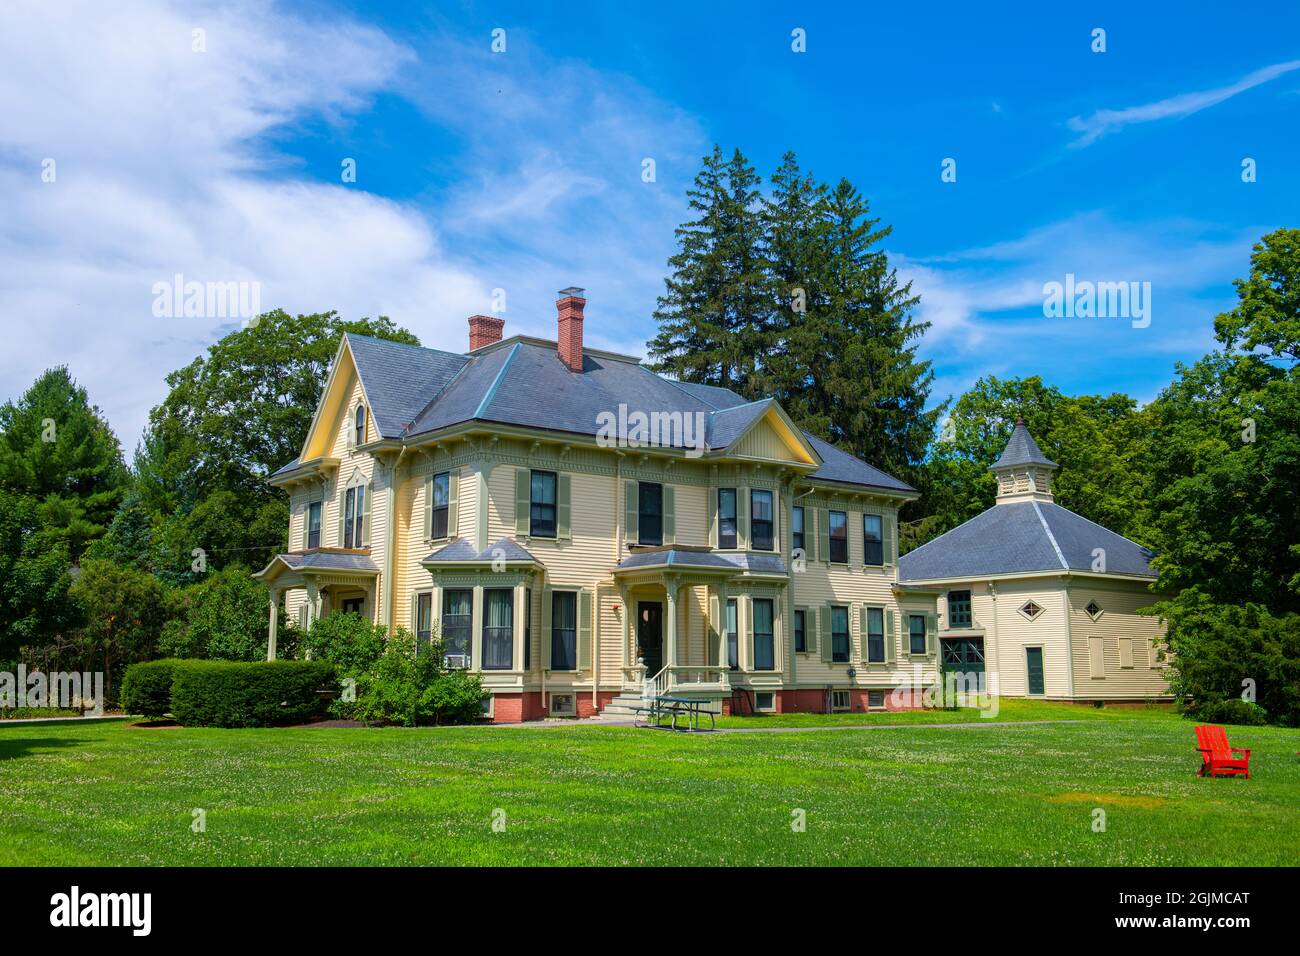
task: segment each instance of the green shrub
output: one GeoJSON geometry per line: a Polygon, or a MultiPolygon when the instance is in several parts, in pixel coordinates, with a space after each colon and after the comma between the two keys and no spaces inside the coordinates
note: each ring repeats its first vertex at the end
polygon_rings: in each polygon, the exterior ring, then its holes
{"type": "Polygon", "coordinates": [[[405,726],[471,722],[481,717],[481,703],[485,695],[478,677],[462,671],[444,672],[440,642],[434,641],[430,650],[418,651],[414,635],[400,627],[388,641],[383,654],[370,671],[357,678],[356,702],[342,705],[357,719],[374,722],[395,723],[405,726]]]}
{"type": "Polygon", "coordinates": [[[127,669],[121,685],[120,704],[125,713],[142,715],[151,718],[162,717],[171,711],[171,692],[174,675],[174,667],[179,662],[173,658],[132,664],[127,669]]]}
{"type": "Polygon", "coordinates": [[[374,625],[355,613],[343,613],[337,611],[315,621],[308,632],[301,640],[302,649],[314,659],[332,663],[339,678],[358,678],[370,672],[384,652],[387,630],[381,625],[374,625]]]}
{"type": "Polygon", "coordinates": [[[254,662],[175,661],[172,689],[172,714],[177,721],[185,726],[236,727],[257,727],[301,723],[319,714],[323,709],[322,688],[333,682],[333,666],[323,661],[277,661],[254,662]]]}
{"type": "Polygon", "coordinates": [[[1262,725],[1267,723],[1266,710],[1256,703],[1237,698],[1207,701],[1188,708],[1188,712],[1199,720],[1215,724],[1262,725]]]}

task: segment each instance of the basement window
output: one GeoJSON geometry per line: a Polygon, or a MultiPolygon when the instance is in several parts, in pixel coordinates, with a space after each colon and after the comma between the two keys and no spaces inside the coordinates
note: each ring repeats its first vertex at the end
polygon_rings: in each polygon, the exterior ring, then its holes
{"type": "Polygon", "coordinates": [[[573,694],[553,694],[550,695],[550,713],[554,716],[575,716],[576,712],[575,699],[573,694]]]}
{"type": "Polygon", "coordinates": [[[868,709],[883,709],[885,706],[885,691],[881,690],[868,690],[867,695],[868,709]]]}
{"type": "Polygon", "coordinates": [[[847,690],[832,690],[832,709],[838,711],[845,711],[851,708],[850,692],[847,690]]]}
{"type": "Polygon", "coordinates": [[[755,709],[758,711],[770,712],[775,710],[774,692],[756,692],[755,697],[755,709]]]}

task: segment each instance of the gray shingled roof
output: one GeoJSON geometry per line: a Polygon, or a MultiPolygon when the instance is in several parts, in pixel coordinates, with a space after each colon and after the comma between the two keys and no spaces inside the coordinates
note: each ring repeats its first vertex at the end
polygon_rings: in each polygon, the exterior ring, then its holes
{"type": "MultiPolygon", "coordinates": [[[[554,345],[520,339],[468,356],[351,334],[347,337],[379,431],[386,438],[408,438],[475,420],[587,435],[598,434],[600,412],[618,414],[620,403],[632,412],[704,414],[706,448],[724,449],[775,403],[770,398],[752,403],[726,388],[672,381],[635,362],[586,353],[582,373],[571,372],[559,359],[554,345]]],[[[824,461],[812,478],[897,491],[913,491],[910,486],[812,436],[806,436],[824,461]]],[[[278,475],[296,466],[297,459],[277,470],[278,475]]]]}
{"type": "Polygon", "coordinates": [[[1095,548],[1105,549],[1106,573],[1156,577],[1149,564],[1155,553],[1055,503],[1030,501],[998,504],[965,523],[899,558],[899,581],[940,580],[952,578],[1059,570],[1092,571],[1095,548]]]}
{"type": "Polygon", "coordinates": [[[991,466],[990,470],[1019,465],[1034,464],[1056,467],[1056,463],[1046,457],[1030,434],[1022,420],[1017,419],[1012,435],[998,460],[991,466]]]}
{"type": "Polygon", "coordinates": [[[291,570],[297,571],[306,570],[328,570],[370,573],[378,573],[379,569],[368,555],[360,554],[325,552],[311,552],[309,553],[287,553],[277,555],[262,573],[263,575],[277,560],[282,562],[291,570]]]}
{"type": "Polygon", "coordinates": [[[433,397],[443,389],[470,360],[463,355],[349,333],[347,339],[371,407],[374,422],[383,438],[398,437],[417,417],[433,397]]]}
{"type": "Polygon", "coordinates": [[[620,562],[614,570],[634,570],[661,567],[712,569],[741,572],[747,570],[753,573],[785,574],[786,570],[784,560],[777,554],[753,554],[741,552],[721,552],[667,547],[662,549],[635,552],[620,562]]]}
{"type": "Polygon", "coordinates": [[[499,560],[511,563],[538,563],[533,555],[511,538],[505,537],[481,551],[476,551],[468,539],[458,538],[423,559],[422,564],[481,562],[487,563],[499,560]]]}

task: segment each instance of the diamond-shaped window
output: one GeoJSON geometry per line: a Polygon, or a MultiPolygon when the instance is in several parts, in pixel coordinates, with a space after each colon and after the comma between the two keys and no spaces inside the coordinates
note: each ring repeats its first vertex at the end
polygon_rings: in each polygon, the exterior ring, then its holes
{"type": "Polygon", "coordinates": [[[1021,613],[1032,620],[1038,616],[1043,612],[1043,608],[1032,601],[1028,601],[1019,609],[1021,613]]]}
{"type": "Polygon", "coordinates": [[[1086,605],[1085,611],[1094,619],[1098,617],[1102,610],[1095,600],[1086,605]]]}

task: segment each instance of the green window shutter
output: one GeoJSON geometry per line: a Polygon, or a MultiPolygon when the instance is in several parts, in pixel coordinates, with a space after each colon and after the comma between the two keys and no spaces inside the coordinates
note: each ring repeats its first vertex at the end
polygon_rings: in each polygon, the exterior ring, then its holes
{"type": "Polygon", "coordinates": [[[515,535],[522,537],[528,535],[530,526],[531,474],[529,468],[516,468],[515,497],[515,535]]]}
{"type": "Polygon", "coordinates": [[[577,596],[578,638],[578,670],[588,670],[592,668],[592,590],[584,588],[579,591],[577,596]]]}
{"type": "Polygon", "coordinates": [[[548,586],[543,589],[541,633],[542,667],[546,670],[550,670],[552,661],[552,630],[553,608],[553,590],[548,586]]]}
{"type": "Polygon", "coordinates": [[[869,657],[868,636],[867,605],[863,604],[859,606],[859,638],[860,656],[863,661],[867,661],[869,657]]]}
{"type": "Polygon", "coordinates": [[[825,509],[817,509],[818,519],[819,551],[820,559],[829,565],[830,562],[829,512],[825,509]]]}
{"type": "Polygon", "coordinates": [[[804,515],[805,561],[816,561],[818,554],[818,509],[806,505],[804,515]]]}
{"type": "Polygon", "coordinates": [[[819,608],[805,607],[805,644],[806,652],[810,654],[815,653],[818,645],[819,623],[819,608]]]}
{"type": "Polygon", "coordinates": [[[571,539],[572,535],[571,526],[571,479],[569,474],[562,473],[557,476],[557,538],[562,539],[571,539]]]}
{"type": "Polygon", "coordinates": [[[932,655],[936,653],[937,635],[937,614],[933,612],[926,614],[926,653],[932,655]]]}
{"type": "Polygon", "coordinates": [[[626,540],[627,544],[635,544],[638,540],[638,485],[636,481],[625,481],[625,518],[626,540]]]}
{"type": "Polygon", "coordinates": [[[674,485],[664,484],[662,494],[662,524],[664,544],[669,545],[675,543],[675,494],[674,485]]]}
{"type": "Polygon", "coordinates": [[[885,659],[887,663],[892,663],[896,660],[895,645],[896,636],[895,629],[895,611],[891,608],[886,608],[884,615],[885,643],[885,659]]]}
{"type": "MultiPolygon", "coordinates": [[[[308,545],[310,520],[310,510],[311,502],[309,501],[304,505],[303,512],[303,522],[301,540],[301,548],[305,551],[308,545]]],[[[323,503],[322,505],[322,513],[323,511],[323,503]]]]}
{"type": "Polygon", "coordinates": [[[833,616],[831,608],[829,605],[821,607],[819,612],[821,620],[821,660],[828,663],[833,661],[833,616]]]}
{"type": "Polygon", "coordinates": [[[432,515],[433,477],[431,473],[426,479],[424,485],[424,537],[427,541],[432,538],[432,515]]]}
{"type": "Polygon", "coordinates": [[[884,566],[889,567],[895,565],[895,554],[897,547],[897,515],[887,515],[882,518],[883,558],[884,566]]]}
{"type": "Polygon", "coordinates": [[[418,634],[418,614],[419,596],[415,593],[410,594],[411,608],[410,616],[411,622],[410,629],[412,634],[418,634]]]}
{"type": "Polygon", "coordinates": [[[458,470],[449,471],[448,485],[449,490],[448,517],[448,537],[454,538],[458,536],[458,508],[459,474],[458,470]]]}
{"type": "Polygon", "coordinates": [[[344,532],[346,509],[346,495],[347,489],[341,486],[338,501],[338,538],[335,546],[342,548],[344,545],[344,532]]]}
{"type": "Polygon", "coordinates": [[[711,547],[718,548],[718,488],[708,488],[708,540],[711,547]]]}
{"type": "Polygon", "coordinates": [[[739,550],[747,550],[749,546],[750,490],[745,487],[738,487],[736,493],[737,533],[737,546],[739,550]]]}

